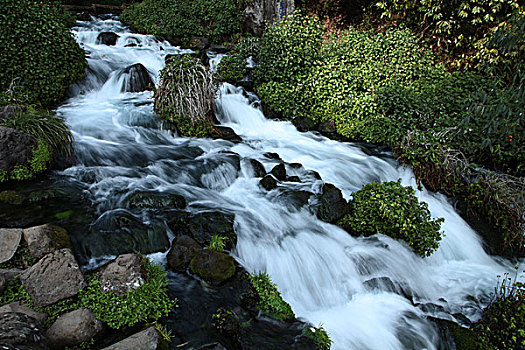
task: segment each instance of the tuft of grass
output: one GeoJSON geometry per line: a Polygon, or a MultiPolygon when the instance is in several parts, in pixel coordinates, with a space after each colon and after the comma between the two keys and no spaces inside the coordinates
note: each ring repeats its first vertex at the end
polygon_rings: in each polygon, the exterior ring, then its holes
{"type": "Polygon", "coordinates": [[[279,320],[285,320],[294,318],[295,315],[290,305],[283,300],[281,294],[277,289],[277,285],[272,282],[269,275],[262,271],[256,272],[249,275],[251,283],[258,295],[260,299],[258,307],[269,315],[279,320]]]}
{"type": "Polygon", "coordinates": [[[225,248],[225,243],[228,238],[223,236],[215,235],[214,234],[211,238],[210,244],[209,244],[208,248],[212,250],[219,251],[219,252],[224,250],[225,248]]]}

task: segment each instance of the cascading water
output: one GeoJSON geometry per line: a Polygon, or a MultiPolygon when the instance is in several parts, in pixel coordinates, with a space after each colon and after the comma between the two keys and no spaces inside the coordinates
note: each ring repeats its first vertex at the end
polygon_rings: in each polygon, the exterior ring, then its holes
{"type": "MultiPolygon", "coordinates": [[[[91,226],[104,226],[113,217],[127,211],[123,204],[131,192],[142,190],[183,194],[193,212],[215,209],[236,213],[235,226],[238,242],[231,254],[249,271],[266,270],[298,316],[316,325],[322,322],[334,341],[333,349],[434,349],[439,338],[434,326],[426,317],[431,316],[459,321],[476,320],[494,287],[497,275],[513,270],[509,262],[487,255],[478,236],[459,216],[443,195],[417,190],[418,199],[428,202],[432,215],[446,218],[442,228],[445,235],[438,250],[429,258],[422,259],[402,243],[381,235],[368,238],[354,238],[338,227],[322,222],[306,207],[297,205],[293,197],[299,190],[319,194],[323,181],[336,184],[348,199],[351,193],[372,180],[389,181],[401,178],[404,185],[417,186],[411,170],[401,166],[388,154],[375,154],[357,145],[332,141],[313,133],[299,133],[291,123],[267,120],[257,107],[257,99],[228,84],[223,85],[217,100],[217,116],[223,125],[233,128],[243,141],[237,144],[221,140],[180,138],[158,128],[158,119],[153,114],[152,92],[122,93],[126,68],[139,62],[157,79],[166,55],[185,52],[151,36],[132,34],[115,18],[80,23],[73,31],[88,53],[89,73],[86,79],[72,89],[73,97],[57,110],[65,118],[74,135],[79,164],[62,172],[72,182],[78,183],[96,206],[98,219],[91,226]],[[259,179],[254,177],[249,159],[257,159],[269,170],[279,162],[266,156],[265,152],[275,152],[285,161],[288,174],[298,176],[302,182],[282,182],[277,189],[267,192],[258,185],[259,179]],[[105,31],[117,32],[119,38],[115,46],[97,44],[97,35],[105,31]],[[289,163],[301,163],[303,167],[291,167],[289,163]],[[312,171],[318,172],[324,181],[318,180],[312,171]],[[235,166],[236,160],[240,160],[240,168],[235,166]]],[[[95,250],[86,239],[79,244],[86,263],[115,253],[108,247],[95,250]]],[[[160,224],[145,210],[137,220],[148,226],[160,224]]],[[[165,252],[167,247],[150,241],[150,252],[165,252]]]]}

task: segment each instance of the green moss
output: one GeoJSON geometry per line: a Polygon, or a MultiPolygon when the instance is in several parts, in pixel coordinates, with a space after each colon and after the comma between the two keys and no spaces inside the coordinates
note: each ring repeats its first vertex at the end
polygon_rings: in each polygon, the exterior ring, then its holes
{"type": "Polygon", "coordinates": [[[53,243],[54,247],[57,249],[69,248],[71,249],[72,248],[68,232],[64,228],[54,225],[48,225],[49,229],[51,229],[47,231],[48,238],[49,237],[53,243]]]}
{"type": "Polygon", "coordinates": [[[65,220],[71,217],[71,215],[75,212],[72,210],[66,210],[68,211],[57,213],[55,214],[55,218],[59,220],[65,220]]]}
{"type": "Polygon", "coordinates": [[[7,91],[15,83],[17,95],[21,102],[46,106],[54,105],[63,98],[67,89],[72,84],[83,76],[86,63],[84,52],[75,41],[64,22],[64,13],[59,4],[51,1],[25,0],[27,1],[3,0],[0,24],[0,66],[4,69],[0,70],[0,91],[7,91]]]}
{"type": "Polygon", "coordinates": [[[214,250],[209,249],[207,250],[202,250],[195,255],[190,262],[190,270],[207,282],[213,284],[219,284],[231,278],[235,273],[235,267],[234,260],[230,255],[214,250]]]}
{"type": "Polygon", "coordinates": [[[272,282],[269,275],[262,271],[250,274],[250,281],[260,299],[258,307],[269,315],[279,320],[284,320],[293,319],[295,315],[290,305],[283,300],[281,295],[277,288],[277,285],[272,282]]]}
{"type": "Polygon", "coordinates": [[[25,303],[30,303],[30,297],[23,287],[18,277],[14,278],[6,283],[6,287],[4,291],[0,296],[0,306],[3,305],[18,301],[25,303]]]}
{"type": "Polygon", "coordinates": [[[364,186],[361,190],[352,193],[352,199],[349,203],[349,213],[338,223],[354,234],[368,236],[380,233],[387,235],[395,239],[400,239],[404,241],[418,254],[423,257],[431,255],[434,250],[438,248],[441,239],[440,226],[444,219],[432,219],[426,203],[418,201],[414,190],[410,187],[404,187],[399,182],[388,182],[381,184],[374,182],[364,186]]]}
{"type": "Polygon", "coordinates": [[[456,349],[461,350],[479,350],[479,344],[475,336],[471,330],[463,327],[453,322],[448,322],[448,328],[452,334],[456,347],[456,349]]]}
{"type": "Polygon", "coordinates": [[[9,190],[4,191],[0,192],[0,203],[4,203],[12,205],[20,205],[24,202],[25,198],[25,196],[15,191],[9,190]]]}
{"type": "Polygon", "coordinates": [[[38,174],[46,170],[49,163],[51,159],[51,155],[49,149],[47,145],[43,140],[39,139],[37,146],[33,148],[33,154],[28,164],[22,165],[17,165],[12,171],[8,172],[4,172],[0,173],[0,182],[12,180],[18,181],[29,180],[33,178],[38,174]]]}

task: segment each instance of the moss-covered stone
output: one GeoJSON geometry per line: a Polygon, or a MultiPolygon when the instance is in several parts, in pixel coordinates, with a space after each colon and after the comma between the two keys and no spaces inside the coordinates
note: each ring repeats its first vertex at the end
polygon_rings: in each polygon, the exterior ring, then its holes
{"type": "Polygon", "coordinates": [[[217,285],[231,278],[235,273],[235,268],[234,259],[227,254],[213,250],[208,249],[200,252],[194,256],[190,263],[190,270],[208,283],[213,285],[217,285]]]}
{"type": "Polygon", "coordinates": [[[4,203],[12,205],[20,205],[24,202],[25,198],[25,196],[15,191],[11,190],[8,190],[0,192],[0,203],[4,203]]]}

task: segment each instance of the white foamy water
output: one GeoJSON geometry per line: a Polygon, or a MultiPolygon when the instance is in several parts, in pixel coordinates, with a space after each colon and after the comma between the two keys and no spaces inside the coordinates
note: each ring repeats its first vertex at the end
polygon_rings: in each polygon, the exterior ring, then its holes
{"type": "MultiPolygon", "coordinates": [[[[345,198],[371,181],[394,181],[400,178],[403,184],[417,187],[411,169],[401,166],[387,154],[374,156],[367,153],[358,145],[333,141],[313,133],[299,133],[291,123],[266,119],[256,105],[257,99],[230,85],[223,85],[217,101],[218,117],[222,124],[233,128],[243,141],[237,144],[221,140],[179,138],[167,131],[160,130],[153,109],[152,92],[122,93],[122,71],[131,64],[142,63],[156,82],[166,54],[177,54],[183,51],[153,37],[130,33],[116,18],[85,23],[73,31],[89,54],[89,76],[72,90],[73,97],[58,110],[73,131],[79,164],[64,171],[72,180],[84,183],[100,215],[109,215],[120,208],[129,192],[145,190],[183,194],[186,198],[191,211],[218,209],[236,214],[235,227],[239,242],[231,254],[249,271],[266,270],[298,317],[316,325],[322,322],[334,341],[333,349],[435,349],[438,342],[437,332],[427,317],[432,316],[454,320],[461,314],[473,321],[477,319],[495,285],[497,276],[514,270],[510,262],[487,255],[476,232],[465,223],[444,196],[417,190],[418,199],[426,201],[433,216],[446,218],[443,227],[444,236],[439,248],[431,257],[424,259],[416,255],[404,243],[382,236],[355,239],[336,226],[321,222],[307,207],[294,206],[289,197],[300,190],[318,194],[324,182],[332,183],[343,191],[345,198]],[[287,163],[302,163],[301,169],[286,165],[288,174],[300,176],[302,183],[282,182],[277,189],[267,192],[258,185],[260,179],[254,177],[248,160],[257,159],[269,170],[279,162],[265,156],[265,152],[275,152],[287,163]],[[96,44],[98,33],[111,30],[120,36],[115,47],[96,44]],[[323,180],[317,180],[310,171],[317,171],[323,180]]],[[[151,256],[159,262],[166,258],[163,251],[151,256]]],[[[211,60],[213,66],[221,57],[217,56],[211,60]]]]}

